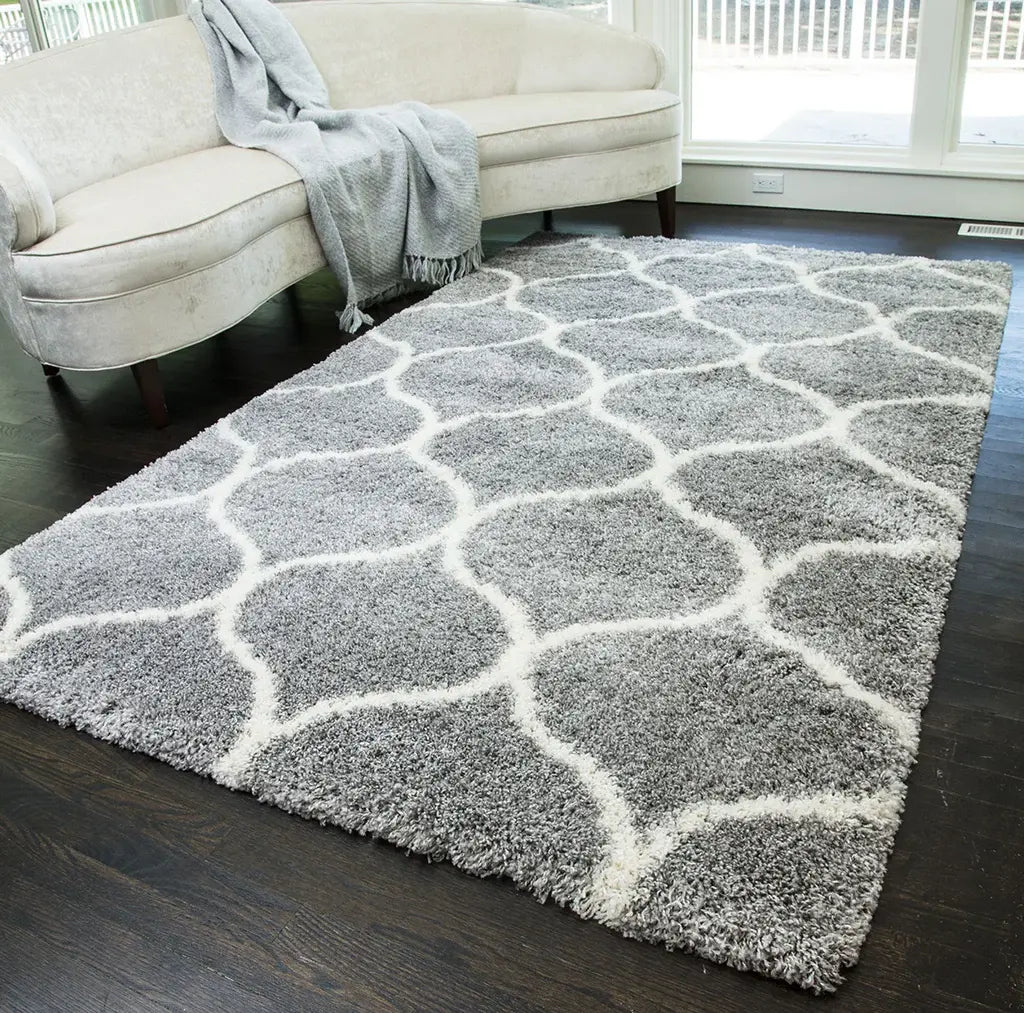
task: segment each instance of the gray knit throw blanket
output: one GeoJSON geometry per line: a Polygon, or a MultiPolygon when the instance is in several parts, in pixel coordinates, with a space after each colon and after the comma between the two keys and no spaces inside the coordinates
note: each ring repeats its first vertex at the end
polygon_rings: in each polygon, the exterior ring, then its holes
{"type": "Polygon", "coordinates": [[[343,289],[346,302],[339,314],[341,329],[351,332],[372,321],[361,308],[401,292],[410,282],[443,285],[473,271],[481,263],[478,143],[471,127],[455,114],[410,101],[371,109],[331,109],[327,87],[298,34],[284,14],[266,0],[200,0],[190,6],[190,16],[206,46],[213,71],[217,119],[224,136],[234,145],[267,150],[292,165],[304,180],[312,219],[326,258],[343,289]]]}

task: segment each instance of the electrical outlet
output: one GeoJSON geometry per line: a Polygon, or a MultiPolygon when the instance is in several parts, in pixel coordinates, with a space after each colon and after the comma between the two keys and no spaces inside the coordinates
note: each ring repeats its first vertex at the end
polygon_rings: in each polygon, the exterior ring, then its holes
{"type": "Polygon", "coordinates": [[[784,192],[784,174],[780,172],[756,172],[752,174],[752,193],[775,193],[780,194],[784,192]]]}

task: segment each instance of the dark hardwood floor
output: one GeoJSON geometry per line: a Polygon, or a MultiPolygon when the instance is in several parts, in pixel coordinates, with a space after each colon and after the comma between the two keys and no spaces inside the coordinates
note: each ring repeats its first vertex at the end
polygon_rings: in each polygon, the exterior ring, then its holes
{"type": "MultiPolygon", "coordinates": [[[[1,1011],[188,1011],[416,1013],[583,1011],[740,1013],[821,1008],[862,1013],[1024,1010],[1024,243],[961,239],[950,221],[680,205],[680,236],[1013,262],[1016,286],[960,562],[907,808],[874,923],[859,964],[836,997],[817,999],[785,986],[622,937],[495,881],[479,880],[377,843],[292,817],[199,778],[0,705],[0,1007],[1,1011]]],[[[322,274],[300,285],[301,324],[284,295],[224,335],[161,361],[173,424],[159,432],[148,427],[129,372],[63,375],[50,381],[0,333],[0,550],[15,544],[177,445],[276,382],[323,358],[337,346],[336,287],[322,274]]],[[[556,215],[556,227],[565,231],[657,233],[655,205],[634,203],[556,215]]],[[[540,215],[489,224],[492,245],[517,239],[540,226],[540,215]]]]}

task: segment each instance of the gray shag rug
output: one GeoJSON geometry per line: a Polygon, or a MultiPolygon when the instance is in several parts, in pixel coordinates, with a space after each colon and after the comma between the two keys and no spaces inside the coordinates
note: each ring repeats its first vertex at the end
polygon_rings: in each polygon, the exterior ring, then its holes
{"type": "Polygon", "coordinates": [[[996,264],[658,240],[577,239],[527,243],[401,314],[230,416],[178,450],[0,558],[0,696],[36,713],[205,775],[301,815],[380,837],[480,875],[499,875],[624,933],[819,990],[834,990],[865,939],[901,811],[954,567],[1008,302],[1009,268],[996,264]]]}

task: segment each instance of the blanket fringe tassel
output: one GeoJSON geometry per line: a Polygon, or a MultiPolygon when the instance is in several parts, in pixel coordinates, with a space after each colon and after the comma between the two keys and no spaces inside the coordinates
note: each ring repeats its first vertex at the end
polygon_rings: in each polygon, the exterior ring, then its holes
{"type": "Polygon", "coordinates": [[[346,333],[354,334],[364,325],[371,326],[374,322],[373,318],[366,313],[355,303],[351,303],[342,310],[337,312],[340,330],[346,333]]]}
{"type": "Polygon", "coordinates": [[[482,242],[478,240],[471,248],[460,255],[448,258],[432,258],[407,254],[404,259],[404,276],[412,281],[438,287],[448,284],[478,269],[483,264],[483,251],[482,242]]]}
{"type": "Polygon", "coordinates": [[[372,326],[375,320],[361,307],[371,306],[406,293],[417,284],[437,288],[453,282],[478,269],[483,263],[483,243],[479,241],[463,254],[448,258],[433,258],[417,255],[405,255],[403,267],[403,281],[359,303],[351,303],[337,313],[340,331],[354,335],[363,325],[372,326]]]}

